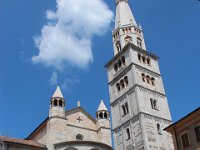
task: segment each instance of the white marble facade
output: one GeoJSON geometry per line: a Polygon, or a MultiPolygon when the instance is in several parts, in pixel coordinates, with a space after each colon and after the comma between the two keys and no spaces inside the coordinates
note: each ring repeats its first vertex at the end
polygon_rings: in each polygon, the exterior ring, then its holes
{"type": "Polygon", "coordinates": [[[163,130],[166,127],[172,123],[167,99],[164,88],[161,74],[159,69],[158,58],[155,54],[151,53],[146,50],[142,27],[137,24],[129,6],[128,0],[116,0],[116,18],[115,27],[113,33],[113,40],[114,56],[106,65],[108,72],[108,79],[110,96],[112,120],[112,127],[114,131],[114,140],[115,150],[173,150],[174,148],[171,135],[163,130]]]}

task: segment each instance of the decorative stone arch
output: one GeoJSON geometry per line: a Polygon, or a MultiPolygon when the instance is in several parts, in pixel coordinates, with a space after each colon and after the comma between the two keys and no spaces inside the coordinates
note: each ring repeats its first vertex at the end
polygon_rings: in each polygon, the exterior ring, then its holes
{"type": "Polygon", "coordinates": [[[132,43],[132,37],[131,36],[127,36],[124,38],[125,44],[132,43]]]}
{"type": "Polygon", "coordinates": [[[71,147],[69,148],[63,149],[66,150],[79,150],[76,148],[71,147]]]}

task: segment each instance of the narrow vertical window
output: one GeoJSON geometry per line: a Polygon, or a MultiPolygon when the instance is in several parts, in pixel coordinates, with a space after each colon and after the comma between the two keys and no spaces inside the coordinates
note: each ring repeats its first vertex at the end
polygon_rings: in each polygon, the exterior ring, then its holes
{"type": "Polygon", "coordinates": [[[182,135],[181,136],[182,144],[184,148],[191,146],[190,145],[189,137],[187,133],[186,133],[182,135]]]}
{"type": "Polygon", "coordinates": [[[122,64],[125,65],[125,57],[123,55],[121,59],[122,60],[122,64]]]}
{"type": "Polygon", "coordinates": [[[137,46],[141,48],[142,46],[142,41],[138,36],[137,41],[137,46]]]}
{"type": "Polygon", "coordinates": [[[150,83],[150,77],[148,75],[146,76],[147,82],[149,85],[150,83]]]}
{"type": "Polygon", "coordinates": [[[147,65],[150,66],[150,58],[147,58],[147,65]]]}
{"type": "Polygon", "coordinates": [[[128,77],[126,76],[125,75],[124,80],[127,87],[128,85],[129,81],[128,83],[128,77]]]}
{"type": "Polygon", "coordinates": [[[117,51],[120,52],[121,50],[121,45],[119,41],[116,43],[116,45],[117,51]]]}
{"type": "Polygon", "coordinates": [[[121,80],[120,83],[122,89],[126,88],[125,87],[124,80],[121,80]]]}
{"type": "Polygon", "coordinates": [[[145,74],[142,73],[142,78],[143,82],[147,81],[145,79],[145,74]]]}
{"type": "Polygon", "coordinates": [[[125,109],[127,115],[129,112],[128,103],[126,101],[125,105],[125,109]]]}
{"type": "Polygon", "coordinates": [[[109,118],[107,117],[107,113],[105,111],[104,115],[104,119],[105,119],[109,118]]]}
{"type": "Polygon", "coordinates": [[[121,90],[119,82],[118,84],[117,82],[116,87],[119,93],[120,89],[121,90]]]}
{"type": "Polygon", "coordinates": [[[55,99],[54,102],[54,106],[57,106],[57,99],[55,99]]]}
{"type": "Polygon", "coordinates": [[[195,130],[196,138],[199,143],[200,141],[200,126],[198,126],[194,128],[195,130]]]}
{"type": "Polygon", "coordinates": [[[118,65],[116,64],[114,64],[114,69],[117,73],[118,69],[118,65]]]}
{"type": "Polygon", "coordinates": [[[160,124],[158,122],[157,127],[158,134],[162,134],[162,132],[160,124]]]}
{"type": "Polygon", "coordinates": [[[62,100],[59,100],[59,106],[62,107],[62,100]]]}
{"type": "Polygon", "coordinates": [[[141,63],[141,56],[142,58],[141,54],[138,54],[138,59],[141,63]]]}
{"type": "Polygon", "coordinates": [[[103,119],[103,115],[102,111],[99,115],[99,118],[102,119],[103,119]]]}
{"type": "Polygon", "coordinates": [[[126,130],[126,137],[127,135],[126,140],[129,140],[131,137],[130,133],[130,129],[128,127],[126,130]]]}
{"type": "Polygon", "coordinates": [[[151,79],[151,83],[154,87],[155,85],[155,78],[152,77],[151,79]]]}
{"type": "Polygon", "coordinates": [[[143,63],[146,64],[146,57],[144,55],[142,58],[143,63]]]}
{"type": "Polygon", "coordinates": [[[120,59],[118,62],[119,70],[122,66],[122,63],[120,59]]]}

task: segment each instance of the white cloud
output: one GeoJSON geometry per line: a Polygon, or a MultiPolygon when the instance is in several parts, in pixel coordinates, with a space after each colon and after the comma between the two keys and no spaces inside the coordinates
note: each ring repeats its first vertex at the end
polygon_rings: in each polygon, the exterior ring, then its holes
{"type": "Polygon", "coordinates": [[[58,77],[57,72],[53,72],[49,80],[49,83],[52,85],[58,85],[58,77]]]}
{"type": "Polygon", "coordinates": [[[47,11],[46,16],[48,20],[47,24],[43,26],[40,36],[34,37],[35,44],[39,51],[39,55],[31,57],[34,63],[40,63],[46,66],[52,66],[61,71],[66,65],[70,66],[74,66],[79,68],[83,68],[88,67],[89,63],[93,61],[93,57],[91,45],[92,36],[97,35],[101,35],[105,33],[111,22],[113,17],[113,13],[103,1],[104,0],[89,0],[91,1],[83,0],[57,0],[57,10],[56,12],[49,10],[47,11]]]}

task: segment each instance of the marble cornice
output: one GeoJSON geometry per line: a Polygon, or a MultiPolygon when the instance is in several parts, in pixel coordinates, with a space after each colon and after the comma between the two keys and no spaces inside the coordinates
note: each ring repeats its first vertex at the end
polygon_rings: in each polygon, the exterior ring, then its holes
{"type": "Polygon", "coordinates": [[[117,72],[114,76],[116,76],[107,84],[113,84],[114,83],[127,73],[130,69],[131,71],[132,64],[131,64],[127,66],[123,68],[122,67],[122,71],[121,69],[118,74],[117,72]]]}
{"type": "Polygon", "coordinates": [[[156,72],[141,66],[137,64],[132,62],[133,63],[131,63],[127,66],[126,66],[120,70],[119,69],[118,73],[114,74],[114,78],[107,84],[111,84],[112,86],[113,82],[114,82],[114,83],[124,75],[131,69],[132,65],[136,65],[135,66],[144,70],[147,70],[147,72],[152,72],[150,73],[154,74],[158,76],[162,76],[162,75],[156,72]]]}
{"type": "Polygon", "coordinates": [[[131,123],[129,122],[134,122],[138,120],[143,116],[145,117],[146,116],[153,117],[155,120],[160,121],[165,121],[169,123],[172,123],[172,121],[167,119],[156,116],[154,116],[150,114],[143,112],[141,112],[136,115],[132,117],[123,123],[118,127],[117,126],[114,130],[113,128],[112,131],[117,132],[122,129],[122,128],[128,126],[126,125],[131,123]]]}
{"type": "Polygon", "coordinates": [[[160,58],[158,56],[154,54],[143,49],[138,47],[132,43],[129,43],[125,45],[120,52],[111,59],[105,66],[107,68],[116,60],[122,55],[130,48],[132,47],[133,49],[139,52],[149,56],[150,57],[156,59],[157,60],[160,58]]]}
{"type": "Polygon", "coordinates": [[[115,106],[121,99],[124,99],[127,94],[135,90],[136,87],[143,88],[144,89],[152,92],[163,96],[166,97],[166,95],[164,94],[150,89],[138,84],[135,84],[135,85],[129,88],[129,90],[128,90],[121,95],[121,96],[117,98],[112,102],[110,104],[111,106],[115,106]]]}

